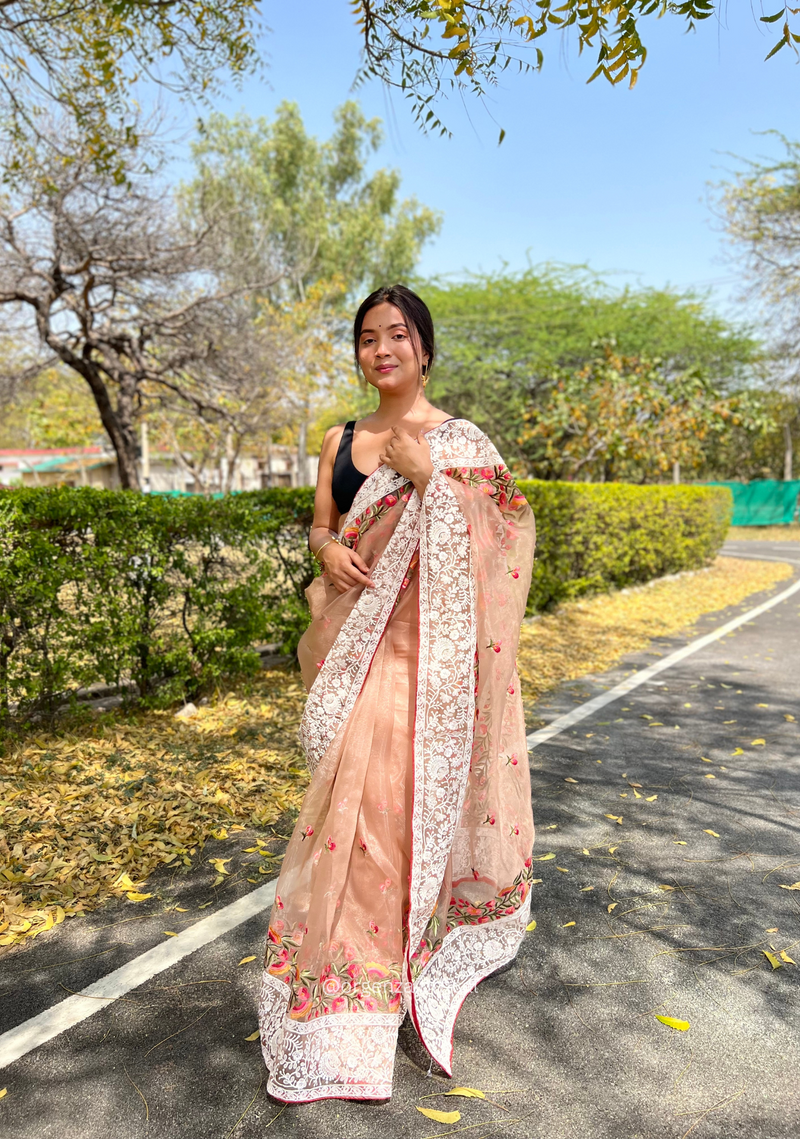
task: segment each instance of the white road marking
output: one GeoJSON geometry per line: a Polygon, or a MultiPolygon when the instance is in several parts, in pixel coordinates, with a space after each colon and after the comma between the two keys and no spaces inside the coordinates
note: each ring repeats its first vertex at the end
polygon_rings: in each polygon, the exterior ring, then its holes
{"type": "MultiPolygon", "coordinates": [[[[192,953],[227,933],[272,905],[277,883],[273,880],[197,923],[176,936],[146,952],[82,990],[0,1036],[0,1069],[6,1066],[102,1009],[192,953]]],[[[649,680],[656,675],[763,613],[800,590],[799,580],[786,590],[651,666],[636,673],[607,692],[587,702],[527,737],[529,750],[548,740],[649,680]]],[[[783,558],[770,558],[762,555],[759,560],[788,561],[783,558]]]]}
{"type": "Polygon", "coordinates": [[[0,1068],[6,1066],[107,1006],[190,954],[227,933],[272,905],[276,890],[276,880],[273,880],[141,955],[82,990],[0,1036],[0,1068]]]}
{"type": "MultiPolygon", "coordinates": [[[[730,633],[800,591],[800,579],[784,591],[726,623],[710,633],[700,637],[654,664],[636,672],[609,690],[593,698],[554,720],[548,725],[527,735],[528,751],[544,743],[645,683],[662,672],[730,633]]],[[[759,560],[773,560],[785,562],[784,558],[769,559],[762,556],[759,560]]],[[[738,553],[730,556],[741,557],[738,553]]]]}

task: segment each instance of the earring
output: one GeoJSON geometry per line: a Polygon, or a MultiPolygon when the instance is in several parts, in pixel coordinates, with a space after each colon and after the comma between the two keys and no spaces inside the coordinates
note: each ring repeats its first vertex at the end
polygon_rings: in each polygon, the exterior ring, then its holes
{"type": "Polygon", "coordinates": [[[427,385],[429,378],[427,374],[428,368],[428,364],[423,364],[421,368],[423,385],[424,389],[427,385]]]}

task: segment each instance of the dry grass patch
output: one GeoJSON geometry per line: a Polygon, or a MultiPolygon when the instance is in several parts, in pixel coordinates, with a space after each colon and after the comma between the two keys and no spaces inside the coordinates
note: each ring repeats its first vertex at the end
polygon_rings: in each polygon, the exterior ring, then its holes
{"type": "Polygon", "coordinates": [[[6,745],[8,754],[0,762],[0,947],[36,936],[69,916],[97,908],[106,898],[128,896],[133,904],[147,892],[146,878],[159,866],[189,864],[209,837],[223,838],[230,827],[267,826],[300,804],[309,777],[295,736],[305,692],[296,672],[269,672],[254,682],[248,694],[226,695],[188,721],[176,720],[173,712],[118,712],[57,723],[55,727],[6,745]]]}
{"type": "Polygon", "coordinates": [[[728,540],[782,541],[787,540],[800,542],[800,524],[792,524],[788,525],[762,526],[732,526],[729,531],[728,540]]]}
{"type": "Polygon", "coordinates": [[[750,595],[775,585],[793,575],[788,564],[719,557],[710,568],[628,590],[563,604],[555,613],[542,616],[523,626],[518,655],[518,666],[526,709],[529,715],[538,698],[561,683],[610,668],[625,654],[643,649],[655,637],[673,634],[690,626],[702,615],[739,603],[750,595]]]}

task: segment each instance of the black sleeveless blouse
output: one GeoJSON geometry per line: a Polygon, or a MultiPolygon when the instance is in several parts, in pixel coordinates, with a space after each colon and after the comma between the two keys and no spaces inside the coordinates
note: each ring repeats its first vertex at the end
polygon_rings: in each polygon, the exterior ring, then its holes
{"type": "MultiPolygon", "coordinates": [[[[332,479],[332,495],[341,516],[345,516],[350,509],[358,491],[369,476],[354,466],[352,459],[352,445],[355,420],[346,423],[335,458],[332,479]]],[[[461,417],[450,417],[453,419],[461,417]]]]}

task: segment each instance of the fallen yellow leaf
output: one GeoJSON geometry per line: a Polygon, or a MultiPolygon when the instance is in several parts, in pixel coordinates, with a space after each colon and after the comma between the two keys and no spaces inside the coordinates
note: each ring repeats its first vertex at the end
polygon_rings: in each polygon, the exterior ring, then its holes
{"type": "Polygon", "coordinates": [[[231,860],[231,858],[213,858],[208,860],[211,865],[216,869],[219,874],[224,875],[230,873],[225,868],[225,863],[231,860]]]}
{"type": "Polygon", "coordinates": [[[561,872],[569,873],[569,871],[567,868],[563,868],[559,866],[556,866],[555,869],[561,872]]]}
{"type": "Polygon", "coordinates": [[[581,852],[583,855],[590,856],[590,852],[587,848],[583,848],[581,852]]]}
{"type": "Polygon", "coordinates": [[[680,840],[673,840],[673,844],[678,845],[687,845],[686,841],[680,840]]]}
{"type": "Polygon", "coordinates": [[[610,913],[612,912],[614,908],[618,905],[618,902],[613,902],[607,906],[607,912],[610,913]]]}
{"type": "Polygon", "coordinates": [[[719,838],[720,836],[718,833],[712,830],[708,829],[707,829],[703,832],[712,836],[719,838]]]}
{"type": "Polygon", "coordinates": [[[731,754],[732,756],[736,756],[744,754],[742,748],[737,747],[731,754]]]}
{"type": "Polygon", "coordinates": [[[4,1088],[0,1090],[0,1098],[3,1098],[7,1093],[7,1088],[4,1088]]]}
{"type": "Polygon", "coordinates": [[[782,967],[782,962],[773,954],[767,950],[761,950],[769,962],[773,970],[777,969],[782,967]]]}
{"type": "Polygon", "coordinates": [[[466,1098],[475,1098],[484,1099],[486,1098],[485,1093],[477,1089],[460,1086],[444,1093],[444,1095],[451,1096],[460,1096],[466,1098]]]}
{"type": "Polygon", "coordinates": [[[665,884],[661,884],[657,887],[663,891],[674,891],[675,887],[665,884]]]}
{"type": "Polygon", "coordinates": [[[213,900],[199,905],[197,908],[201,910],[213,904],[213,900]]]}
{"type": "Polygon", "coordinates": [[[544,855],[535,857],[531,860],[536,861],[543,861],[550,860],[555,858],[555,853],[551,852],[544,855]]]}
{"type": "Polygon", "coordinates": [[[790,714],[784,714],[784,719],[789,722],[795,722],[795,716],[790,714]]]}
{"type": "Polygon", "coordinates": [[[788,954],[785,950],[780,952],[780,956],[783,961],[787,963],[795,965],[796,963],[788,954]]]}
{"type": "Polygon", "coordinates": [[[250,1035],[244,1039],[248,1042],[252,1042],[259,1039],[261,1031],[257,1030],[250,1035]]]}
{"type": "Polygon", "coordinates": [[[177,936],[177,933],[173,931],[163,931],[164,935],[167,936],[174,937],[172,936],[177,936]]]}
{"type": "Polygon", "coordinates": [[[526,932],[530,932],[536,929],[537,924],[535,919],[530,921],[526,927],[526,932]]]}
{"type": "Polygon", "coordinates": [[[715,779],[715,775],[711,773],[706,773],[708,774],[705,774],[704,778],[709,779],[715,779]]]}
{"type": "Polygon", "coordinates": [[[133,891],[129,891],[126,896],[129,901],[136,903],[153,897],[153,893],[142,893],[133,891]]]}
{"type": "Polygon", "coordinates": [[[757,707],[762,708],[768,708],[769,706],[768,704],[764,703],[761,703],[757,704],[757,707]]]}
{"type": "Polygon", "coordinates": [[[256,955],[252,955],[244,958],[238,963],[240,966],[253,961],[256,959],[256,955]]]}
{"type": "Polygon", "coordinates": [[[581,888],[581,892],[593,891],[594,889],[594,885],[590,885],[585,887],[581,888]]]}
{"type": "Polygon", "coordinates": [[[645,801],[648,802],[652,802],[656,800],[657,800],[658,796],[659,795],[655,794],[654,795],[647,797],[645,801]]]}
{"type": "Polygon", "coordinates": [[[787,890],[800,890],[800,881],[790,885],[781,884],[780,887],[787,890]]]}
{"type": "Polygon", "coordinates": [[[701,761],[708,763],[712,763],[713,761],[705,757],[701,757],[701,761]]]}
{"type": "Polygon", "coordinates": [[[622,825],[623,818],[622,816],[618,816],[611,814],[606,813],[605,817],[611,820],[616,821],[618,825],[622,825]]]}
{"type": "Polygon", "coordinates": [[[183,907],[175,906],[177,907],[174,907],[177,912],[188,912],[187,908],[183,907]]]}
{"type": "Polygon", "coordinates": [[[751,746],[765,746],[765,739],[760,738],[751,741],[751,746]]]}
{"type": "Polygon", "coordinates": [[[657,1014],[654,1015],[656,1019],[667,1026],[680,1031],[687,1031],[690,1027],[690,1023],[687,1021],[657,1014]]]}
{"type": "Polygon", "coordinates": [[[424,1108],[417,1106],[417,1110],[426,1117],[439,1123],[448,1124],[453,1124],[457,1122],[461,1119],[461,1113],[458,1111],[445,1112],[434,1109],[424,1108]]]}
{"type": "MultiPolygon", "coordinates": [[[[570,783],[577,784],[578,781],[570,777],[566,777],[564,781],[570,783]]],[[[449,1094],[454,1094],[452,1093],[446,1093],[449,1094]]]]}
{"type": "Polygon", "coordinates": [[[575,926],[575,921],[569,921],[571,922],[564,923],[562,927],[563,928],[567,928],[573,926],[575,926]]]}
{"type": "Polygon", "coordinates": [[[215,879],[212,885],[216,887],[221,884],[224,880],[223,874],[219,874],[215,879]]]}

